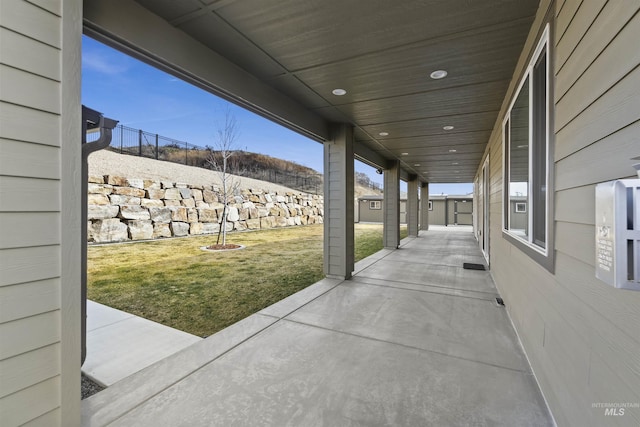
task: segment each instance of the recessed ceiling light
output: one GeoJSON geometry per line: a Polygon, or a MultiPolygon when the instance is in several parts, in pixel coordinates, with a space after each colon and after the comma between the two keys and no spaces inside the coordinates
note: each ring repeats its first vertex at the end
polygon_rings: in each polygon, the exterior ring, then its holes
{"type": "Polygon", "coordinates": [[[445,127],[444,125],[443,130],[453,130],[454,128],[454,126],[448,125],[446,126],[445,127]]]}
{"type": "Polygon", "coordinates": [[[421,165],[419,164],[414,164],[414,166],[418,167],[421,165]]]}
{"type": "Polygon", "coordinates": [[[519,149],[523,148],[527,148],[528,146],[528,144],[523,144],[525,145],[518,145],[517,148],[519,149]]]}
{"type": "Polygon", "coordinates": [[[339,88],[337,88],[333,90],[332,93],[337,96],[341,96],[346,95],[347,91],[343,89],[339,88]]]}
{"type": "Polygon", "coordinates": [[[390,134],[387,132],[380,132],[379,135],[382,136],[387,136],[390,134]]]}
{"type": "Polygon", "coordinates": [[[447,151],[451,152],[449,153],[454,153],[458,151],[455,149],[451,149],[447,151]]]}
{"type": "Polygon", "coordinates": [[[406,152],[402,152],[401,155],[404,156],[408,155],[410,153],[406,152]]]}
{"type": "Polygon", "coordinates": [[[447,71],[443,70],[436,70],[431,73],[430,76],[433,79],[441,79],[447,76],[447,71]]]}
{"type": "Polygon", "coordinates": [[[452,165],[457,165],[460,163],[456,162],[452,162],[452,165]]]}

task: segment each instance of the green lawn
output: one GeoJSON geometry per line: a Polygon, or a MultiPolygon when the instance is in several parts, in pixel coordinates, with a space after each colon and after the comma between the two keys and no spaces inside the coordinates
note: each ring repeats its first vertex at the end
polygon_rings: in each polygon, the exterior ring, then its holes
{"type": "MultiPolygon", "coordinates": [[[[200,336],[208,336],[314,283],[323,277],[323,225],[310,226],[274,229],[230,234],[227,241],[247,246],[244,250],[212,253],[200,250],[201,246],[210,245],[216,236],[208,236],[95,246],[88,248],[88,298],[101,303],[200,336]]],[[[382,225],[356,224],[356,261],[382,249],[382,225]]],[[[406,226],[400,234],[406,237],[406,226]]]]}

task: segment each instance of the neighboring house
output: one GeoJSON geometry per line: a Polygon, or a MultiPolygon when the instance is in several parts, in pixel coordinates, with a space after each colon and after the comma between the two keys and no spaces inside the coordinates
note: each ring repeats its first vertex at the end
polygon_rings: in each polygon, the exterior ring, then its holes
{"type": "MultiPolygon", "coordinates": [[[[429,225],[472,225],[473,211],[473,195],[457,195],[443,196],[431,196],[428,203],[429,218],[428,221],[429,225]]],[[[369,195],[360,197],[357,204],[356,222],[366,222],[383,223],[383,196],[377,195],[369,195]]],[[[400,198],[400,222],[406,225],[406,218],[407,210],[406,205],[407,199],[400,198]]]]}
{"type": "MultiPolygon", "coordinates": [[[[640,400],[640,292],[613,288],[596,277],[598,233],[603,233],[602,217],[596,217],[596,185],[614,180],[637,178],[632,165],[640,155],[640,2],[636,0],[504,0],[428,2],[377,2],[373,8],[368,1],[335,2],[325,8],[308,2],[288,2],[285,8],[271,1],[261,11],[262,2],[186,2],[115,0],[1,0],[0,7],[0,413],[2,427],[23,424],[74,427],[80,425],[81,291],[81,187],[81,35],[88,34],[324,144],[325,173],[325,275],[347,280],[353,272],[354,158],[363,159],[384,171],[384,247],[395,248],[399,245],[400,178],[408,181],[407,215],[409,235],[419,238],[418,216],[424,230],[428,210],[418,210],[418,198],[429,200],[428,183],[475,181],[475,233],[528,361],[558,426],[639,425],[638,409],[605,413],[605,405],[637,405],[640,400]],[[527,202],[509,199],[511,183],[529,188],[527,202]],[[516,214],[528,214],[530,229],[518,225],[516,214]]],[[[628,276],[639,286],[638,238],[629,239],[628,276]]],[[[629,199],[637,214],[640,203],[632,191],[629,199]]],[[[627,226],[640,233],[637,221],[627,226]]]]}
{"type": "Polygon", "coordinates": [[[519,196],[512,196],[510,199],[510,213],[509,217],[510,223],[509,228],[515,230],[521,230],[525,235],[528,231],[528,202],[527,197],[519,196]]]}
{"type": "MultiPolygon", "coordinates": [[[[356,215],[355,214],[356,222],[364,222],[383,223],[383,196],[379,195],[365,195],[358,199],[356,215]]],[[[400,223],[406,224],[406,199],[400,198],[400,223]]]]}
{"type": "Polygon", "coordinates": [[[473,195],[439,195],[441,196],[431,195],[429,201],[429,225],[473,225],[473,195]]]}

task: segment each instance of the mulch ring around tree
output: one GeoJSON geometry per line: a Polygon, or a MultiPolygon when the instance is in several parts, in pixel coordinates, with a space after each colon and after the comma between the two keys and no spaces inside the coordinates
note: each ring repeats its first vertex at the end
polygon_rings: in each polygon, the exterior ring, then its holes
{"type": "Polygon", "coordinates": [[[245,248],[245,246],[244,245],[232,244],[226,243],[228,244],[215,244],[201,247],[202,250],[209,251],[218,252],[216,251],[221,251],[240,250],[245,248]]]}

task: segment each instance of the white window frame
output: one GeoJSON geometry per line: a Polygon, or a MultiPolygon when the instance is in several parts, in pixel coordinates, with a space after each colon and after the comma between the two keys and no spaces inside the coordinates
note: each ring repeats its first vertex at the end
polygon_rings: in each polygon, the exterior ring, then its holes
{"type": "Polygon", "coordinates": [[[526,213],[527,211],[526,206],[526,202],[515,202],[515,207],[514,209],[515,213],[526,213]]]}
{"type": "Polygon", "coordinates": [[[381,201],[377,200],[375,201],[370,201],[369,204],[369,209],[372,210],[380,210],[381,208],[381,201]]]}
{"type": "MultiPolygon", "coordinates": [[[[509,158],[508,167],[504,167],[509,154],[505,132],[506,123],[510,122],[512,109],[525,82],[528,81],[529,87],[529,142],[528,146],[529,172],[528,182],[530,186],[533,181],[533,146],[532,142],[533,136],[533,69],[543,51],[546,47],[546,94],[547,100],[545,112],[546,116],[546,127],[545,131],[546,141],[545,178],[546,182],[545,201],[545,248],[534,243],[533,217],[532,213],[535,208],[533,204],[533,191],[528,190],[526,202],[529,206],[528,225],[528,236],[524,236],[520,233],[515,232],[510,229],[511,211],[507,209],[502,209],[502,233],[545,257],[549,257],[552,244],[549,234],[549,223],[551,216],[551,170],[550,166],[551,140],[550,130],[551,118],[550,106],[552,81],[550,77],[551,59],[550,27],[547,23],[527,67],[522,75],[516,91],[512,94],[512,98],[502,123],[503,184],[503,201],[508,207],[511,163],[509,158]]],[[[509,129],[509,138],[513,137],[509,129]]]]}

